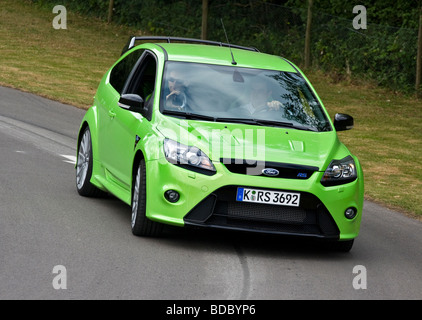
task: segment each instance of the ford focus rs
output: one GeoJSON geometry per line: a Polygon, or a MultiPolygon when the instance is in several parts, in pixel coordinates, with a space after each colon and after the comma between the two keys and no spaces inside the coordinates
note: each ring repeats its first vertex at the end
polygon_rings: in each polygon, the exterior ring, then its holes
{"type": "Polygon", "coordinates": [[[332,121],[313,87],[299,68],[283,57],[260,53],[258,49],[209,41],[168,37],[132,37],[118,60],[106,73],[100,83],[92,106],[87,111],[81,123],[77,148],[76,181],[77,190],[81,196],[94,196],[102,192],[109,192],[130,206],[132,211],[131,225],[133,234],[140,236],[153,236],[160,233],[164,224],[183,227],[219,228],[233,230],[320,238],[332,241],[343,251],[349,251],[359,233],[363,204],[363,173],[359,161],[339,140],[336,132],[353,128],[353,117],[337,113],[332,121]]]}

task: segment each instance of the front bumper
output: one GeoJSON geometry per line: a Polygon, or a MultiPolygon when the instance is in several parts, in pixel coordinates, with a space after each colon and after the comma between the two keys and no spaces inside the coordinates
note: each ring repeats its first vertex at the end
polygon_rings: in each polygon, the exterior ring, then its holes
{"type": "Polygon", "coordinates": [[[230,172],[223,163],[214,163],[217,173],[210,176],[184,169],[170,163],[163,159],[147,161],[147,217],[158,222],[179,226],[193,226],[219,228],[258,232],[306,236],[342,240],[349,240],[355,238],[359,233],[363,204],[363,181],[361,167],[357,165],[358,173],[358,179],[350,183],[332,187],[325,187],[320,184],[323,172],[314,172],[311,177],[305,180],[277,178],[239,174],[230,172]],[[236,191],[238,186],[245,187],[291,191],[301,193],[301,203],[299,207],[290,207],[265,204],[245,203],[236,201],[236,191]],[[175,203],[171,203],[165,199],[164,194],[167,190],[176,190],[180,195],[180,199],[175,203]],[[351,220],[347,219],[344,215],[345,210],[350,207],[357,208],[357,216],[351,220]]]}

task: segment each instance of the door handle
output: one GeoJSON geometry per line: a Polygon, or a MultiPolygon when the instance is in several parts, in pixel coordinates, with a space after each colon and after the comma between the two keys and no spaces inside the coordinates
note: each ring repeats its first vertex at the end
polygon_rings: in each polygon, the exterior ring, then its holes
{"type": "Polygon", "coordinates": [[[116,114],[113,110],[109,110],[108,114],[111,119],[113,119],[116,115],[116,114]]]}

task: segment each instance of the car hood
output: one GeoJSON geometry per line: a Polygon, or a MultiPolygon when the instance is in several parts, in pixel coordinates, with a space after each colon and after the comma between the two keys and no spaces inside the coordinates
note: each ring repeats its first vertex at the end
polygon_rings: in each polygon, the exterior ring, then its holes
{"type": "Polygon", "coordinates": [[[189,146],[195,146],[202,150],[214,163],[225,159],[239,159],[296,164],[317,167],[320,171],[324,170],[341,149],[348,153],[347,149],[339,141],[335,131],[323,132],[313,132],[289,128],[271,127],[232,123],[223,123],[206,121],[188,120],[171,117],[163,117],[157,127],[163,136],[189,146]]]}

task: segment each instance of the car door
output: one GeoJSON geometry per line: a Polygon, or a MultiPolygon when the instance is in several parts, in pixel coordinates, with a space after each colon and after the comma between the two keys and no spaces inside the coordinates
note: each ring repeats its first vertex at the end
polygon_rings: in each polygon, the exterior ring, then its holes
{"type": "Polygon", "coordinates": [[[106,79],[104,84],[101,89],[97,94],[96,99],[98,107],[98,156],[105,172],[105,176],[108,180],[109,176],[110,168],[116,147],[113,142],[110,141],[110,136],[113,136],[113,125],[116,115],[117,103],[127,83],[129,78],[145,50],[139,49],[132,52],[126,56],[115,65],[110,72],[108,80],[106,79]]]}
{"type": "MultiPolygon", "coordinates": [[[[108,178],[114,183],[129,191],[131,187],[132,162],[136,144],[139,140],[139,134],[144,131],[142,127],[145,127],[149,120],[138,112],[130,111],[119,106],[118,101],[116,101],[113,106],[110,124],[108,130],[105,134],[106,140],[110,145],[111,150],[108,158],[107,169],[108,178]]],[[[156,72],[156,60],[152,53],[145,51],[139,61],[130,74],[121,94],[137,94],[143,99],[146,106],[150,105],[152,95],[155,86],[156,72]]]]}

